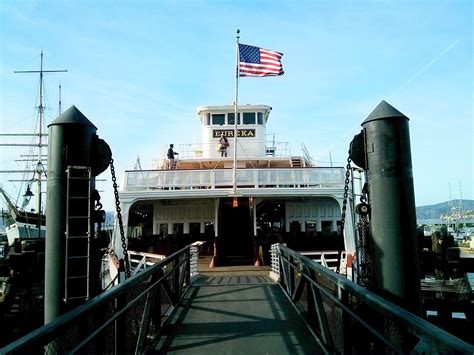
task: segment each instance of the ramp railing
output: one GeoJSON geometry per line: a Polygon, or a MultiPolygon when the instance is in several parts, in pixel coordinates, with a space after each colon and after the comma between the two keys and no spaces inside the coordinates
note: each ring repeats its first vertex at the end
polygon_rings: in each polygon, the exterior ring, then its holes
{"type": "Polygon", "coordinates": [[[272,246],[272,261],[278,260],[278,267],[272,265],[272,272],[279,272],[279,281],[283,289],[310,326],[322,348],[329,353],[436,353],[444,354],[474,353],[474,347],[417,316],[377,295],[283,245],[272,246]]]}
{"type": "Polygon", "coordinates": [[[0,354],[31,354],[35,353],[58,354],[66,353],[117,354],[142,353],[159,336],[163,326],[174,308],[190,286],[191,278],[191,254],[190,247],[188,246],[139,272],[134,276],[73,310],[61,316],[54,321],[40,328],[10,344],[0,350],[0,354]]]}

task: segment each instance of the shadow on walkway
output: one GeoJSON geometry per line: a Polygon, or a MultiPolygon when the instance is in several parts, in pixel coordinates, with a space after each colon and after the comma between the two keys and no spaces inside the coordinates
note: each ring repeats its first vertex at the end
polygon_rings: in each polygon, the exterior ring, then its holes
{"type": "Polygon", "coordinates": [[[187,296],[181,303],[159,342],[150,353],[162,354],[166,353],[195,354],[304,354],[321,353],[315,339],[279,286],[264,274],[247,275],[246,272],[230,271],[231,275],[221,272],[210,273],[200,277],[192,286],[187,296]]]}

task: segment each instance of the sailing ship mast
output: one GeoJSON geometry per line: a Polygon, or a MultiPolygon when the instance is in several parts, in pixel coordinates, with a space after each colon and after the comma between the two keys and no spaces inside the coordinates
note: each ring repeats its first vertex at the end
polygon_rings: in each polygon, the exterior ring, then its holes
{"type": "MultiPolygon", "coordinates": [[[[38,137],[37,143],[31,144],[0,144],[2,146],[24,146],[37,147],[38,149],[36,168],[32,171],[12,170],[4,170],[0,172],[5,173],[27,173],[29,172],[34,174],[32,179],[28,180],[19,180],[28,182],[27,189],[25,196],[30,197],[33,195],[30,189],[30,185],[33,181],[37,181],[37,195],[38,231],[38,236],[40,236],[41,230],[41,221],[42,215],[41,211],[42,201],[42,192],[41,194],[42,186],[42,176],[47,173],[42,162],[44,157],[43,152],[43,147],[47,147],[47,143],[43,143],[43,137],[47,137],[47,133],[43,133],[43,122],[44,118],[43,116],[45,108],[43,105],[43,97],[44,75],[46,73],[50,73],[67,72],[67,70],[43,70],[43,50],[41,50],[40,59],[40,70],[14,71],[14,73],[39,73],[40,82],[39,89],[39,104],[37,108],[38,114],[38,133],[21,134],[23,133],[15,134],[1,134],[1,136],[7,136],[38,137]]],[[[25,161],[31,161],[28,157],[25,161]]]]}

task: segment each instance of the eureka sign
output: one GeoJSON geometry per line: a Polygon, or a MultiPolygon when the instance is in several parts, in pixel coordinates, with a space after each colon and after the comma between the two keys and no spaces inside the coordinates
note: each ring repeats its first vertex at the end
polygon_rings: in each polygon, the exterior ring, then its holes
{"type": "MultiPolygon", "coordinates": [[[[234,137],[234,130],[230,130],[224,129],[226,130],[213,130],[213,138],[220,138],[221,134],[225,137],[234,137]]],[[[255,129],[238,129],[237,133],[237,137],[255,137],[256,135],[255,129]]]]}

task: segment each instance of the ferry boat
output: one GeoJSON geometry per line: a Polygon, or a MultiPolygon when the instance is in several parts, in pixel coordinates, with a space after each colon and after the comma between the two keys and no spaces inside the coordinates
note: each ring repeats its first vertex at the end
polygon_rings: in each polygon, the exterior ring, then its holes
{"type": "MultiPolygon", "coordinates": [[[[119,194],[124,227],[129,249],[161,254],[196,241],[205,242],[204,250],[215,256],[210,266],[257,263],[263,253],[263,263],[267,263],[271,243],[282,242],[294,249],[312,255],[327,251],[342,253],[342,264],[347,267],[347,259],[355,254],[355,248],[352,193],[349,197],[343,234],[341,228],[341,211],[343,206],[346,171],[344,167],[317,166],[302,143],[302,153],[293,153],[288,142],[277,142],[274,136],[266,133],[272,107],[265,105],[239,105],[236,124],[235,105],[219,106],[200,106],[197,110],[197,117],[201,126],[202,144],[179,144],[169,141],[164,148],[160,158],[154,160],[152,170],[126,170],[121,182],[119,194]],[[171,143],[179,154],[171,168],[166,155],[166,151],[171,143]],[[223,154],[219,142],[222,136],[228,139],[227,154],[223,154]]],[[[120,256],[121,241],[115,232],[115,249],[120,256]]]]}

